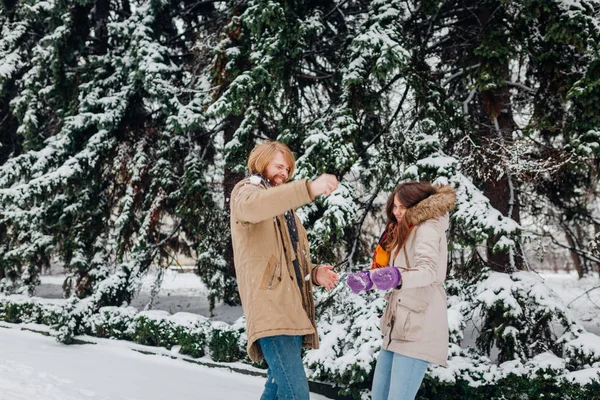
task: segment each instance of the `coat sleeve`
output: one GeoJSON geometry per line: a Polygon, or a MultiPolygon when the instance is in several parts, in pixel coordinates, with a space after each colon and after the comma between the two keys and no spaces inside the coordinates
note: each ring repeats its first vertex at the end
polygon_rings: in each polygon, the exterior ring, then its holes
{"type": "Polygon", "coordinates": [[[438,226],[438,221],[430,220],[425,222],[417,228],[415,242],[414,265],[411,265],[409,270],[402,272],[402,288],[414,288],[430,286],[437,281],[443,281],[443,279],[439,279],[438,276],[440,269],[438,265],[440,253],[440,247],[442,236],[445,232],[438,226]]]}
{"type": "Polygon", "coordinates": [[[321,286],[318,282],[316,278],[316,274],[320,265],[316,264],[311,264],[311,276],[312,282],[314,286],[321,286]]]}
{"type": "Polygon", "coordinates": [[[266,189],[251,183],[243,183],[234,189],[231,198],[231,212],[240,222],[258,223],[282,214],[289,210],[295,209],[312,201],[311,197],[309,193],[306,180],[301,180],[266,189]]]}

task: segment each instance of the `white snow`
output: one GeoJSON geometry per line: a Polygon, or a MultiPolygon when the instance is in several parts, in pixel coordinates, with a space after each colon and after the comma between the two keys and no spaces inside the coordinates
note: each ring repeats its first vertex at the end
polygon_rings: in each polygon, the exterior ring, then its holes
{"type": "MultiPolygon", "coordinates": [[[[528,287],[532,297],[556,310],[567,310],[589,333],[572,339],[566,347],[573,352],[600,354],[600,339],[591,333],[599,334],[600,308],[600,289],[595,276],[579,280],[576,274],[545,272],[537,274],[529,272],[516,272],[511,279],[508,275],[498,274],[488,280],[478,295],[479,301],[492,303],[499,298],[512,306],[508,312],[520,313],[520,306],[515,302],[510,288],[516,285],[528,287]]],[[[347,302],[365,302],[361,296],[336,296],[344,310],[370,308],[370,312],[357,314],[323,315],[319,323],[319,330],[321,337],[321,350],[306,352],[305,365],[310,365],[309,375],[315,378],[345,373],[350,365],[357,364],[367,369],[375,356],[379,341],[378,316],[383,308],[383,298],[374,298],[358,307],[347,302]]],[[[174,315],[168,316],[168,320],[176,320],[181,324],[197,324],[209,317],[213,324],[222,321],[235,324],[239,327],[244,324],[241,307],[230,307],[223,304],[217,304],[214,317],[210,317],[206,298],[208,291],[195,274],[166,270],[161,288],[154,303],[155,309],[168,311],[174,315]]],[[[429,373],[444,380],[451,381],[459,376],[475,385],[482,375],[491,382],[509,373],[520,375],[528,374],[542,366],[555,368],[560,371],[564,369],[564,360],[549,353],[543,353],[526,363],[512,362],[496,365],[496,351],[489,357],[474,357],[463,352],[458,346],[452,346],[450,352],[452,356],[447,368],[432,368],[429,373]]],[[[451,304],[449,318],[452,335],[461,338],[463,347],[473,347],[475,338],[472,326],[465,326],[460,311],[462,304],[451,304]]],[[[141,291],[132,305],[141,310],[148,299],[151,285],[156,278],[150,273],[143,280],[141,291]]],[[[43,276],[41,290],[48,292],[52,289],[59,292],[64,276],[43,276]]],[[[600,363],[594,363],[590,368],[564,376],[581,382],[595,376],[595,369],[600,363]]],[[[167,318],[166,314],[158,311],[144,313],[155,318],[167,318]]],[[[317,292],[317,304],[322,297],[328,295],[317,292]]],[[[3,345],[0,349],[0,360],[4,357],[2,353],[3,345]]],[[[126,346],[137,346],[130,343],[126,346]]],[[[152,347],[154,352],[160,351],[152,347]]]]}
{"type": "Polygon", "coordinates": [[[568,380],[584,385],[588,383],[593,379],[597,379],[600,374],[600,368],[589,368],[582,370],[569,373],[563,376],[568,380]]]}
{"type": "MultiPolygon", "coordinates": [[[[235,373],[225,369],[208,367],[160,355],[146,355],[132,350],[123,342],[93,339],[98,344],[62,345],[53,338],[15,328],[9,324],[1,323],[0,331],[0,400],[25,400],[33,399],[58,400],[199,400],[259,399],[266,378],[235,373]]],[[[311,393],[311,399],[323,400],[328,398],[311,393]]]]}

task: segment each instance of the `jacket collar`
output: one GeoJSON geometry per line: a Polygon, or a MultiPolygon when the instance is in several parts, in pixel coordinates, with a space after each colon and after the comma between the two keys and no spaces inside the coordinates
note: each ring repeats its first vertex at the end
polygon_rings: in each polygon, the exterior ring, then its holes
{"type": "Polygon", "coordinates": [[[410,225],[417,225],[427,220],[444,216],[453,209],[456,202],[456,192],[450,185],[436,186],[437,192],[413,206],[407,211],[410,225]]]}
{"type": "Polygon", "coordinates": [[[269,182],[263,175],[257,174],[248,174],[245,179],[249,182],[249,183],[266,188],[270,188],[271,186],[269,182]]]}

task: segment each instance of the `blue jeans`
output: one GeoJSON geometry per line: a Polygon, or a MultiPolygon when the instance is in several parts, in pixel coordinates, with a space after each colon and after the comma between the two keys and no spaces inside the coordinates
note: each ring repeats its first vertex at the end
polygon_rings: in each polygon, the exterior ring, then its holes
{"type": "Polygon", "coordinates": [[[268,366],[267,377],[264,392],[259,400],[309,400],[309,389],[307,379],[302,361],[301,348],[302,350],[302,336],[295,336],[279,335],[257,339],[268,366]]]}
{"type": "Polygon", "coordinates": [[[396,353],[381,349],[375,369],[371,394],[373,400],[414,400],[424,377],[427,368],[429,363],[426,361],[409,357],[396,353]]]}

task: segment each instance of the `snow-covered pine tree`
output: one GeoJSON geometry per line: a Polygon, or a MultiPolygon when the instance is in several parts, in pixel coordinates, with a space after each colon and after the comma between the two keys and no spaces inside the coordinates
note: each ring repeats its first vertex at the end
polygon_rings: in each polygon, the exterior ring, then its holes
{"type": "MultiPolygon", "coordinates": [[[[216,88],[215,101],[207,111],[213,119],[224,121],[224,144],[225,156],[224,194],[226,201],[233,186],[245,173],[245,161],[251,148],[261,139],[277,139],[288,143],[293,151],[299,156],[297,177],[314,177],[318,172],[344,173],[348,166],[335,170],[333,164],[338,163],[348,163],[334,157],[338,154],[337,146],[322,154],[327,156],[311,163],[312,171],[304,171],[302,161],[307,147],[312,148],[314,144],[304,141],[316,125],[321,130],[325,129],[322,114],[328,115],[325,119],[332,119],[328,106],[330,101],[328,92],[332,79],[327,68],[335,64],[328,59],[336,55],[330,45],[338,40],[326,41],[333,33],[324,26],[323,17],[330,18],[331,13],[326,14],[336,5],[332,2],[304,2],[250,1],[232,10],[232,15],[217,49],[213,79],[216,88]],[[327,46],[326,51],[320,46],[327,46]]],[[[316,246],[315,251],[316,260],[334,254],[334,246],[316,246]]],[[[333,244],[340,235],[340,228],[334,232],[322,233],[318,237],[331,239],[333,244]]],[[[327,213],[324,207],[317,208],[315,217],[305,219],[311,227],[317,218],[327,213]]],[[[334,16],[331,24],[337,24],[339,19],[334,16]]],[[[351,137],[346,134],[345,140],[351,144],[351,137]]],[[[226,263],[231,264],[231,252],[226,263]]]]}
{"type": "Polygon", "coordinates": [[[319,262],[339,260],[348,256],[349,260],[362,259],[371,252],[363,247],[366,241],[361,238],[361,224],[372,208],[373,201],[380,191],[391,189],[399,178],[396,139],[379,140],[389,131],[393,120],[398,120],[405,103],[396,99],[401,68],[405,68],[408,53],[399,41],[402,37],[402,18],[407,17],[403,2],[385,1],[369,4],[358,2],[303,2],[251,1],[236,9],[220,45],[213,82],[217,85],[217,98],[208,110],[212,117],[225,121],[225,196],[244,170],[244,159],[257,139],[278,139],[288,143],[298,157],[297,177],[313,178],[324,172],[336,174],[341,180],[340,190],[332,197],[318,200],[310,206],[302,209],[302,218],[308,227],[315,261],[319,262]]]}
{"type": "MultiPolygon", "coordinates": [[[[597,203],[598,196],[600,137],[598,130],[600,123],[595,104],[599,97],[598,84],[600,77],[598,47],[600,40],[600,28],[598,24],[600,9],[595,2],[580,1],[575,3],[557,2],[545,6],[535,3],[539,24],[536,29],[524,26],[529,37],[530,59],[527,69],[527,85],[536,87],[533,104],[533,119],[524,132],[539,143],[534,154],[541,160],[548,157],[561,158],[561,166],[538,174],[533,189],[539,195],[528,207],[536,209],[534,215],[547,226],[553,226],[566,237],[571,257],[580,277],[600,268],[598,261],[590,257],[586,244],[600,227],[600,216],[597,203]]],[[[540,233],[550,238],[553,244],[563,247],[562,240],[549,228],[540,233]]]]}
{"type": "Polygon", "coordinates": [[[214,206],[207,168],[213,161],[215,131],[211,130],[202,114],[209,95],[205,72],[210,62],[204,42],[212,36],[220,14],[212,3],[203,5],[185,1],[161,2],[33,2],[3,4],[0,14],[3,34],[0,42],[1,72],[2,95],[10,99],[10,108],[3,108],[8,121],[18,119],[18,130],[3,137],[20,139],[11,147],[17,151],[0,166],[0,194],[2,209],[0,224],[0,265],[3,291],[34,291],[40,269],[52,262],[62,263],[72,274],[69,278],[77,295],[72,301],[72,313],[64,317],[62,336],[67,339],[78,330],[78,322],[101,306],[129,302],[139,286],[141,276],[152,263],[173,263],[173,252],[193,249],[198,237],[211,234],[202,230],[214,206]]]}
{"type": "MultiPolygon", "coordinates": [[[[412,83],[415,90],[417,122],[406,139],[404,154],[406,164],[413,164],[405,172],[406,177],[432,180],[442,178],[457,187],[458,199],[452,231],[454,249],[464,246],[471,248],[483,241],[487,242],[488,251],[483,261],[477,257],[454,267],[462,272],[465,285],[477,292],[491,282],[488,269],[507,273],[527,267],[521,255],[523,227],[520,223],[522,215],[535,215],[531,193],[545,193],[547,204],[552,191],[542,191],[549,181],[565,171],[592,171],[572,189],[578,202],[585,203],[584,182],[598,182],[597,170],[588,166],[597,164],[596,146],[591,139],[597,130],[597,116],[582,98],[573,98],[581,84],[593,95],[597,82],[595,70],[598,63],[598,6],[594,3],[533,2],[507,3],[494,1],[458,3],[445,1],[432,3],[425,7],[414,6],[412,17],[405,26],[412,48],[418,48],[411,63],[416,66],[412,83]],[[565,114],[561,118],[546,108],[549,103],[565,114]],[[586,156],[571,143],[583,140],[586,156]],[[560,90],[546,90],[560,78],[560,90]],[[542,139],[551,126],[554,140],[542,139]],[[555,60],[549,68],[546,59],[555,60]]],[[[519,285],[512,284],[519,308],[515,313],[500,295],[491,303],[482,302],[478,294],[467,294],[466,299],[476,306],[485,327],[477,345],[488,354],[493,344],[499,347],[500,360],[518,359],[525,360],[543,351],[561,351],[555,348],[556,333],[552,333],[551,324],[560,323],[567,329],[572,329],[563,311],[542,315],[549,303],[547,298],[519,285]],[[525,328],[537,323],[536,329],[525,328]]],[[[510,273],[510,279],[515,282],[526,281],[521,275],[510,273]]],[[[578,216],[593,214],[583,206],[578,216]]],[[[466,317],[475,309],[467,307],[462,309],[466,317]]]]}

